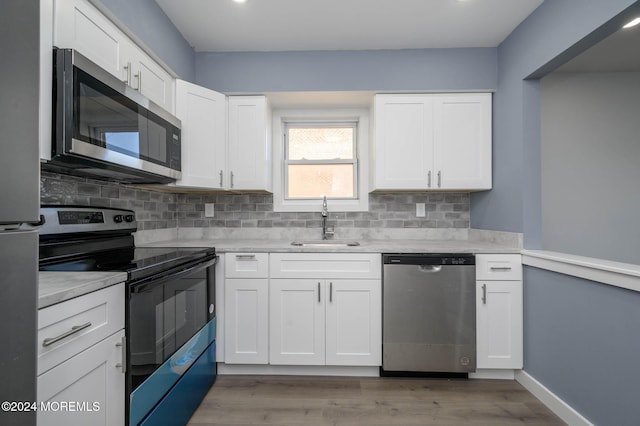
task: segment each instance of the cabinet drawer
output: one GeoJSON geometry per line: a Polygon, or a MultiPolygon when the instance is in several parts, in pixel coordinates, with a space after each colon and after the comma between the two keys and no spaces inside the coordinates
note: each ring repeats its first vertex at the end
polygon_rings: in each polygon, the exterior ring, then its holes
{"type": "Polygon", "coordinates": [[[125,306],[125,295],[124,284],[119,284],[48,307],[38,311],[38,336],[37,340],[38,360],[38,376],[80,352],[109,336],[124,328],[125,306]],[[66,335],[68,335],[54,342],[50,340],[66,335]]]}
{"type": "Polygon", "coordinates": [[[225,276],[228,278],[268,278],[269,257],[268,253],[227,253],[225,256],[225,276]]]}
{"type": "Polygon", "coordinates": [[[381,279],[381,254],[323,253],[273,253],[270,257],[270,278],[310,278],[314,279],[333,278],[381,279]]]}
{"type": "Polygon", "coordinates": [[[522,280],[522,267],[520,254],[478,254],[476,257],[476,280],[522,280]]]}

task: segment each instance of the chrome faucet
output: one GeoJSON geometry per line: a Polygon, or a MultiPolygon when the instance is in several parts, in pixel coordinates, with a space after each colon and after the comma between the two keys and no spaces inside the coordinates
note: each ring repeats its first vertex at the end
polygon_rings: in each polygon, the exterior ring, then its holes
{"type": "Polygon", "coordinates": [[[327,227],[328,208],[327,203],[327,198],[325,194],[323,197],[322,209],[321,213],[322,219],[322,240],[326,240],[334,236],[334,227],[327,227]]]}

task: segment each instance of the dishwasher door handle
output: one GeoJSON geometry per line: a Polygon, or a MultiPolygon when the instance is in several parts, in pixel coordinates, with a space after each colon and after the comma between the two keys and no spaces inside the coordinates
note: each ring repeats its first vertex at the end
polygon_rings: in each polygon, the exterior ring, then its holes
{"type": "Polygon", "coordinates": [[[419,269],[421,272],[432,273],[440,272],[442,269],[442,265],[419,265],[419,269]]]}

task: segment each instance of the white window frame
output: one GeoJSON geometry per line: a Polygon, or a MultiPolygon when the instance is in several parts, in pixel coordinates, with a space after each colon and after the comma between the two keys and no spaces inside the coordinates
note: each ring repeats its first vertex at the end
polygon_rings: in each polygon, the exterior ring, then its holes
{"type": "MultiPolygon", "coordinates": [[[[348,211],[368,211],[368,174],[369,130],[369,111],[365,109],[315,109],[293,110],[274,110],[272,115],[273,141],[273,174],[274,182],[273,203],[275,212],[320,212],[322,208],[322,199],[286,199],[286,189],[285,169],[287,165],[285,154],[285,123],[316,125],[335,123],[356,123],[357,134],[354,135],[355,143],[354,158],[356,198],[343,199],[329,198],[328,203],[329,211],[343,212],[348,211]]],[[[322,163],[332,163],[323,159],[322,163]]]]}
{"type": "MultiPolygon", "coordinates": [[[[358,199],[359,195],[358,186],[358,139],[357,135],[358,123],[357,121],[317,121],[310,121],[286,120],[283,122],[284,132],[284,165],[283,169],[284,179],[283,190],[285,200],[300,200],[304,198],[292,198],[288,197],[287,192],[289,175],[288,170],[288,165],[324,165],[347,164],[353,165],[353,197],[331,197],[330,200],[348,199],[353,200],[358,199]],[[287,138],[289,128],[321,128],[323,127],[330,128],[349,128],[353,129],[352,147],[353,158],[349,159],[293,160],[287,158],[289,146],[287,138]]],[[[323,197],[309,197],[310,200],[314,199],[318,200],[323,197]]]]}

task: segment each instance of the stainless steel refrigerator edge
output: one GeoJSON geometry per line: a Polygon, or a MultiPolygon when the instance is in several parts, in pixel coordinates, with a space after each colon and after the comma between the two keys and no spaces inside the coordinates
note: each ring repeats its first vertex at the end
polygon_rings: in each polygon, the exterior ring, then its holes
{"type": "MultiPolygon", "coordinates": [[[[38,238],[37,232],[20,230],[20,224],[38,222],[39,212],[39,22],[40,7],[39,0],[3,0],[0,4],[0,55],[2,59],[0,109],[0,239],[0,340],[2,347],[0,354],[0,401],[36,401],[36,361],[38,238]]],[[[36,423],[36,412],[9,412],[2,410],[0,414],[0,425],[32,425],[36,423]]]]}

